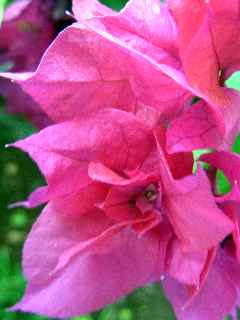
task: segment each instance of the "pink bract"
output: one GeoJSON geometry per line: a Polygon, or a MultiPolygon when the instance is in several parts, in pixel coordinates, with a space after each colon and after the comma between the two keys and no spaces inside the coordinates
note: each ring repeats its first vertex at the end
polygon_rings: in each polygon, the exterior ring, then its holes
{"type": "Polygon", "coordinates": [[[219,1],[199,2],[195,0],[175,1],[168,1],[168,4],[161,4],[158,0],[144,1],[131,0],[120,13],[114,12],[96,1],[77,1],[73,1],[73,10],[78,22],[61,34],[47,51],[36,73],[27,80],[20,83],[23,89],[39,103],[53,121],[63,121],[86,111],[101,107],[115,107],[134,112],[141,105],[154,108],[161,112],[163,122],[171,127],[168,133],[168,152],[176,152],[202,148],[228,147],[237,133],[239,125],[239,95],[236,91],[223,87],[225,80],[239,67],[238,54],[239,38],[236,34],[239,22],[237,2],[232,0],[228,8],[219,1]],[[191,123],[199,116],[199,110],[191,109],[191,102],[195,96],[201,97],[204,108],[205,119],[197,124],[198,128],[191,136],[192,140],[188,142],[191,123]],[[174,119],[177,115],[177,125],[181,140],[176,142],[175,124],[174,119]],[[193,8],[196,18],[194,19],[187,8],[193,8]],[[187,118],[191,119],[189,127],[184,110],[189,113],[187,118]],[[51,97],[47,95],[51,87],[51,97]],[[233,45],[231,38],[236,39],[233,45]],[[50,69],[55,71],[50,74],[50,69]]]}
{"type": "MultiPolygon", "coordinates": [[[[169,5],[176,22],[178,30],[178,35],[179,53],[182,66],[188,82],[192,88],[198,92],[198,96],[204,99],[210,106],[215,114],[215,118],[220,118],[216,122],[219,134],[223,137],[222,147],[227,147],[232,143],[239,130],[239,107],[240,95],[236,90],[227,89],[224,85],[225,80],[235,71],[239,70],[240,55],[239,57],[240,39],[237,31],[240,25],[239,4],[238,0],[232,0],[227,3],[218,0],[202,1],[194,0],[168,0],[169,5]]],[[[206,131],[206,125],[200,125],[202,132],[201,137],[203,141],[195,140],[193,142],[192,148],[201,148],[203,144],[207,146],[215,147],[219,145],[215,139],[209,139],[209,131],[206,131]],[[205,139],[210,140],[207,144],[205,139]]],[[[182,125],[183,131],[187,136],[190,129],[183,116],[183,119],[178,119],[178,123],[182,125]]],[[[184,150],[186,141],[184,141],[181,150],[184,150]]],[[[193,118],[196,118],[198,110],[195,116],[193,111],[192,114],[193,118]]],[[[173,146],[170,151],[175,151],[173,146]]],[[[212,111],[209,116],[212,117],[212,111]]],[[[176,149],[179,150],[179,144],[176,149]]]]}
{"type": "MultiPolygon", "coordinates": [[[[157,280],[166,272],[185,285],[197,288],[202,285],[202,274],[209,263],[209,253],[234,229],[231,220],[217,207],[206,173],[199,167],[196,175],[192,173],[192,153],[170,156],[165,154],[165,132],[159,127],[157,120],[150,126],[137,117],[127,112],[114,109],[106,109],[49,127],[27,139],[18,142],[14,145],[29,153],[38,164],[48,183],[47,187],[38,191],[36,204],[48,201],[47,205],[31,232],[24,248],[23,268],[28,281],[28,288],[22,301],[14,309],[34,312],[50,316],[66,317],[89,312],[100,308],[112,302],[136,288],[157,280]],[[179,173],[179,163],[185,164],[179,173]]],[[[31,205],[35,204],[33,198],[31,205]]]]}
{"type": "MultiPolygon", "coordinates": [[[[136,33],[137,26],[132,25],[131,19],[123,19],[122,26],[117,22],[113,21],[113,30],[108,31],[103,24],[94,18],[85,20],[86,17],[79,16],[79,12],[85,12],[77,9],[79,5],[84,7],[84,1],[79,4],[74,1],[74,8],[80,20],[62,32],[52,44],[45,54],[36,72],[27,80],[20,82],[23,89],[39,103],[52,120],[57,121],[69,120],[86,112],[108,107],[121,109],[136,113],[139,108],[154,108],[161,112],[162,121],[166,123],[182,109],[185,102],[192,95],[182,87],[182,74],[178,74],[179,60],[173,55],[177,50],[175,39],[176,35],[175,25],[166,6],[161,9],[165,18],[159,25],[158,20],[159,15],[149,9],[149,18],[154,22],[152,31],[146,18],[139,15],[139,23],[143,24],[148,33],[154,35],[151,42],[136,33]],[[161,27],[157,39],[154,33],[161,27]],[[168,32],[169,36],[166,36],[166,28],[168,32]],[[160,46],[162,42],[164,49],[160,46]],[[169,48],[169,52],[164,48],[169,48]]],[[[111,10],[106,10],[102,5],[92,2],[91,9],[101,11],[96,13],[99,18],[111,10]]],[[[126,17],[131,16],[131,6],[123,10],[126,17]]],[[[118,16],[115,12],[107,18],[112,19],[118,16]]],[[[87,17],[91,17],[93,13],[85,13],[87,17]]]]}

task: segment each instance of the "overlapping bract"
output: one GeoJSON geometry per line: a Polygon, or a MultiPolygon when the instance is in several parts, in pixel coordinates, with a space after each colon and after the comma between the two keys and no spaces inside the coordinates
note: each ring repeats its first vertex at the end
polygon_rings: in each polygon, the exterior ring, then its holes
{"type": "Polygon", "coordinates": [[[47,50],[36,72],[18,82],[56,124],[14,145],[29,153],[37,163],[47,181],[47,186],[37,189],[24,204],[30,207],[43,203],[48,203],[29,235],[24,248],[23,266],[28,285],[24,299],[13,308],[56,317],[66,317],[90,312],[114,301],[138,287],[164,278],[163,286],[179,320],[220,320],[233,311],[238,302],[239,274],[239,156],[230,152],[230,146],[238,131],[240,113],[238,109],[239,93],[224,86],[225,79],[239,68],[238,47],[239,1],[230,0],[227,6],[222,1],[172,0],[163,5],[157,0],[131,0],[119,14],[94,1],[74,0],[73,9],[77,22],[63,31],[47,50]],[[232,183],[232,192],[222,197],[215,192],[216,170],[222,170],[232,183]],[[205,171],[199,161],[193,174],[193,152],[198,149],[216,149],[200,158],[211,166],[205,171]]]}

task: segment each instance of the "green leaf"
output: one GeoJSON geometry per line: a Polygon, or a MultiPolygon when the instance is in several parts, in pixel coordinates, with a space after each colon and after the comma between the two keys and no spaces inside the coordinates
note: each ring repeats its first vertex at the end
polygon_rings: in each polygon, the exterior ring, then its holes
{"type": "Polygon", "coordinates": [[[240,91],[240,71],[236,71],[238,72],[234,72],[225,82],[225,83],[228,88],[230,88],[240,91]]]}
{"type": "Polygon", "coordinates": [[[229,181],[222,171],[218,170],[217,171],[216,180],[217,194],[222,195],[224,195],[231,191],[231,185],[229,181]]]}
{"type": "Polygon", "coordinates": [[[0,27],[3,19],[4,10],[7,4],[7,0],[0,0],[0,27]]]}
{"type": "MultiPolygon", "coordinates": [[[[201,156],[205,154],[213,152],[212,151],[212,149],[201,149],[193,151],[194,162],[193,169],[193,173],[195,173],[197,169],[197,167],[198,161],[201,156]]],[[[204,163],[203,166],[204,169],[208,169],[208,167],[209,167],[207,163],[204,163]]]]}
{"type": "Polygon", "coordinates": [[[233,145],[232,150],[234,152],[240,154],[240,136],[239,134],[236,138],[236,139],[233,145]]]}
{"type": "Polygon", "coordinates": [[[129,0],[117,0],[119,1],[113,0],[101,0],[99,1],[106,5],[112,8],[113,9],[118,10],[122,9],[127,2],[129,0]]]}
{"type": "Polygon", "coordinates": [[[131,311],[134,312],[134,317],[133,315],[132,320],[148,320],[152,319],[163,320],[176,320],[175,316],[171,306],[166,298],[162,289],[159,284],[151,285],[144,288],[139,289],[132,295],[128,297],[128,300],[131,304],[131,311]]]}

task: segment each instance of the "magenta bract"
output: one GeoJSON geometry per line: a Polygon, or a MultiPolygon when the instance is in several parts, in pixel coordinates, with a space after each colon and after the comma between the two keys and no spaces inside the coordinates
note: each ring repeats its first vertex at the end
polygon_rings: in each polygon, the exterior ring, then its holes
{"type": "Polygon", "coordinates": [[[186,285],[201,286],[201,275],[208,261],[208,252],[225,238],[233,228],[231,221],[217,206],[205,173],[200,167],[196,176],[191,173],[192,166],[185,164],[193,162],[191,153],[176,157],[165,156],[164,133],[157,127],[149,127],[130,113],[113,109],[106,109],[50,127],[33,136],[15,144],[30,154],[38,164],[47,179],[48,186],[43,193],[42,201],[50,201],[26,242],[24,252],[24,271],[29,283],[24,299],[15,308],[47,315],[63,317],[86,313],[99,308],[130,292],[135,288],[159,279],[163,273],[167,272],[186,285]],[[176,180],[173,175],[179,175],[178,162],[185,163],[182,177],[176,180]],[[59,299],[58,294],[64,291],[67,296],[63,299],[59,299]],[[76,273],[81,275],[76,284],[76,273]],[[41,244],[42,250],[35,250],[41,244]]]}

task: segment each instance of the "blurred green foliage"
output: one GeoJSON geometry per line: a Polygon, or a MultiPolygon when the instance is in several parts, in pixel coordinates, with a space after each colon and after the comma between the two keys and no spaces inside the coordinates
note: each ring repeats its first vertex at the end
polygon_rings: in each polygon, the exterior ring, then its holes
{"type": "Polygon", "coordinates": [[[128,0],[101,0],[99,1],[106,5],[116,10],[119,10],[126,4],[128,0]]]}
{"type": "Polygon", "coordinates": [[[240,90],[240,71],[236,71],[238,72],[235,72],[227,79],[225,83],[227,87],[232,88],[238,90],[240,90]]]}

